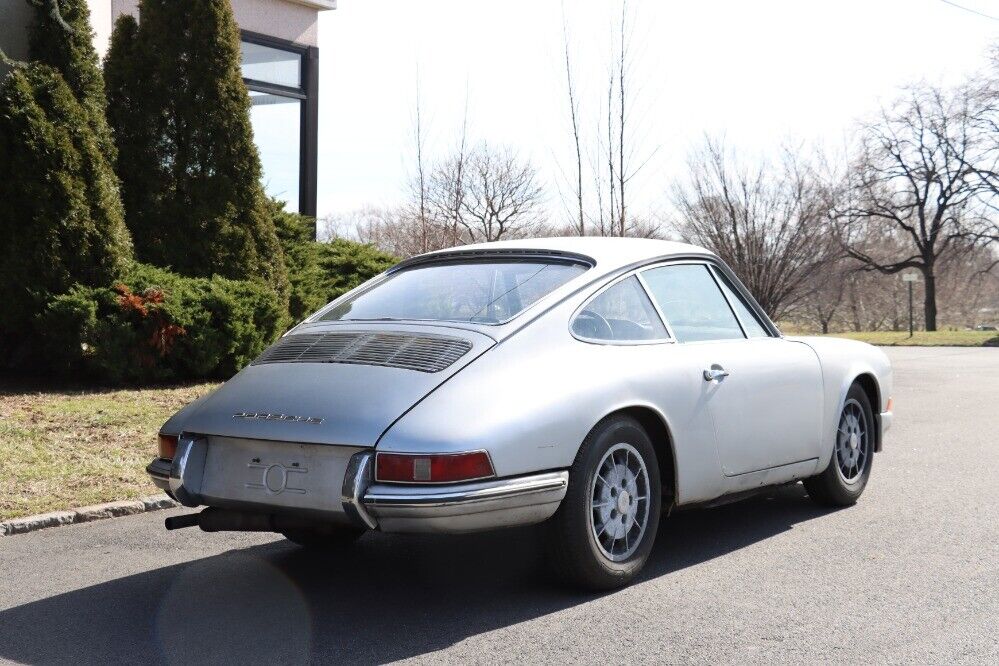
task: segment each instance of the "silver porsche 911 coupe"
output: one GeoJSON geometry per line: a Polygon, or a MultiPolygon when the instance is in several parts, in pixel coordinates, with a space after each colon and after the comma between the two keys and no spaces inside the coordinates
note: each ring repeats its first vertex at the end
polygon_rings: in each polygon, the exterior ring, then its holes
{"type": "Polygon", "coordinates": [[[784,337],[728,267],[709,251],[691,245],[646,239],[559,238],[499,242],[444,250],[410,258],[341,297],[299,324],[218,390],[182,409],[161,428],[159,455],[147,468],[154,482],[185,506],[207,509],[166,519],[169,530],[198,525],[204,530],[276,531],[304,547],[343,547],[366,531],[455,533],[543,523],[553,570],[577,585],[599,590],[621,586],[634,578],[649,556],[662,515],[675,508],[725,502],[764,488],[802,481],[813,500],[829,507],[853,504],[863,492],[892,415],[890,362],[880,350],[862,343],[834,338],[784,337]]]}

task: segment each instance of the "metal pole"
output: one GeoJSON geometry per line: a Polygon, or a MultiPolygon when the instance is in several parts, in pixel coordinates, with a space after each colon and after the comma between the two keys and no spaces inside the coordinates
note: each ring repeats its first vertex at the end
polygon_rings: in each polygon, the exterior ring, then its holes
{"type": "Polygon", "coordinates": [[[909,313],[909,338],[912,338],[914,333],[913,318],[913,282],[909,280],[908,285],[908,291],[909,313]]]}

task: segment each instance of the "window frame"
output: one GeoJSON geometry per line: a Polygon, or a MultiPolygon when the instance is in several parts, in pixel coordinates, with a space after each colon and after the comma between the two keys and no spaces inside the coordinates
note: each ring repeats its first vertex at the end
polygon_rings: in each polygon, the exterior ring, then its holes
{"type": "Polygon", "coordinates": [[[300,86],[296,88],[247,78],[242,79],[248,90],[300,100],[299,188],[298,197],[298,213],[315,218],[317,211],[318,173],[318,48],[246,30],[240,30],[241,41],[292,53],[300,56],[300,86]]]}

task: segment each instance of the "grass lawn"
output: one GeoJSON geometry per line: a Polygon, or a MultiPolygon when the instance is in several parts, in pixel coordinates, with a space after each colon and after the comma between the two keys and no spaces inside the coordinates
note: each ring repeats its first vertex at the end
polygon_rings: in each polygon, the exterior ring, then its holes
{"type": "Polygon", "coordinates": [[[190,386],[128,390],[42,391],[0,386],[0,520],[57,510],[146,496],[158,492],[145,475],[144,468],[155,454],[157,429],[170,415],[184,405],[215,388],[214,383],[190,386]]]}
{"type": "Polygon", "coordinates": [[[849,332],[830,334],[834,337],[841,337],[864,341],[871,344],[887,346],[967,346],[971,347],[990,346],[999,346],[999,332],[993,331],[938,331],[934,332],[916,331],[911,339],[907,331],[898,332],[888,331],[850,333],[849,332]]]}

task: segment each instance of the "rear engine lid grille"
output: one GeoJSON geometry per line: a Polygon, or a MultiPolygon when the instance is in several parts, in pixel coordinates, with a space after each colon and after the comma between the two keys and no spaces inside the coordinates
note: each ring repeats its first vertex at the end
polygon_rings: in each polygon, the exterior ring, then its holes
{"type": "Polygon", "coordinates": [[[372,365],[407,369],[430,373],[443,371],[472,349],[472,342],[458,337],[426,334],[390,333],[354,331],[350,332],[306,333],[286,336],[266,350],[252,363],[256,365],[271,363],[338,363],[372,365]]]}

